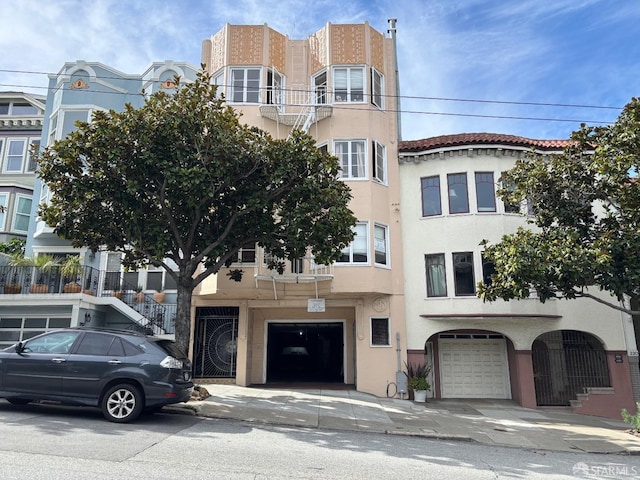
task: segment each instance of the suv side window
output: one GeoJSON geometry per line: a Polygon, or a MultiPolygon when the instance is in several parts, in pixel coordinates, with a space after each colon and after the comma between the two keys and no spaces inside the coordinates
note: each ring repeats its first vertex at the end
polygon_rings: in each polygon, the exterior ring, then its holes
{"type": "Polygon", "coordinates": [[[134,356],[142,354],[143,352],[142,350],[134,345],[128,341],[124,339],[122,339],[122,344],[124,348],[124,353],[127,356],[134,356]]]}
{"type": "Polygon", "coordinates": [[[68,331],[70,332],[65,331],[61,332],[54,332],[50,334],[42,336],[26,342],[24,346],[24,352],[29,353],[48,353],[52,354],[59,353],[68,353],[72,345],[78,336],[79,332],[68,331]]]}
{"type": "Polygon", "coordinates": [[[115,337],[111,335],[91,332],[86,332],[84,337],[78,347],[75,353],[81,355],[93,355],[106,356],[108,355],[112,344],[115,337]]]}
{"type": "Polygon", "coordinates": [[[108,352],[108,356],[112,357],[115,356],[121,357],[125,356],[125,352],[122,344],[122,340],[120,338],[116,337],[115,337],[108,352]]]}

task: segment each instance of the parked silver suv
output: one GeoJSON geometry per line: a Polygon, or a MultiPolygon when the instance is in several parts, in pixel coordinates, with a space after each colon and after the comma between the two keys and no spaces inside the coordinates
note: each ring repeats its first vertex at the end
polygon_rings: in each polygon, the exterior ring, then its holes
{"type": "Polygon", "coordinates": [[[0,351],[0,397],[17,406],[39,400],[55,401],[66,404],[99,407],[107,420],[122,423],[135,420],[143,411],[152,412],[160,410],[165,405],[188,401],[193,390],[191,379],[191,363],[172,341],[129,331],[112,330],[81,327],[50,331],[0,351]]]}

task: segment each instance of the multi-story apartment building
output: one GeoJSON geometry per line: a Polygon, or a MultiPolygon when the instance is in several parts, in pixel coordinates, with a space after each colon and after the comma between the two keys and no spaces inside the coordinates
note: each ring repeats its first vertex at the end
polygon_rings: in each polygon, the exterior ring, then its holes
{"type": "Polygon", "coordinates": [[[230,378],[242,385],[282,382],[326,382],[355,385],[358,390],[383,395],[400,370],[406,344],[405,333],[397,152],[398,136],[395,41],[366,24],[328,25],[303,40],[295,40],[264,25],[228,25],[203,42],[203,62],[229,104],[241,112],[243,122],[262,128],[277,138],[285,138],[293,128],[301,128],[315,138],[318,145],[340,158],[342,180],[351,187],[353,197],[350,207],[358,219],[355,239],[337,262],[329,267],[316,266],[311,258],[300,258],[281,274],[267,269],[263,251],[249,244],[231,268],[241,267],[246,273],[238,284],[222,272],[203,285],[194,297],[193,355],[196,378],[230,378]]]}
{"type": "Polygon", "coordinates": [[[50,329],[88,323],[92,325],[141,329],[151,324],[155,333],[171,333],[171,321],[175,311],[175,287],[161,269],[149,269],[138,272],[123,272],[120,262],[120,254],[95,252],[75,248],[55,234],[53,229],[38,217],[38,204],[49,200],[50,191],[36,178],[34,166],[26,152],[26,144],[41,142],[44,146],[64,137],[75,128],[75,121],[90,121],[93,110],[122,110],[127,102],[137,107],[143,105],[146,94],[162,89],[173,90],[176,86],[173,80],[176,74],[186,81],[194,80],[198,69],[187,64],[168,61],[152,64],[143,74],[126,74],[101,64],[78,61],[65,64],[57,74],[50,75],[46,101],[29,96],[7,95],[0,97],[0,123],[10,131],[0,141],[3,145],[3,172],[12,172],[12,184],[0,187],[0,200],[4,194],[9,206],[6,224],[10,234],[16,233],[16,223],[27,239],[26,254],[30,257],[46,254],[62,258],[76,255],[82,258],[80,270],[69,285],[59,267],[45,275],[33,267],[0,266],[0,348],[50,329]],[[152,294],[161,290],[167,296],[163,302],[155,302],[152,294]],[[141,285],[145,294],[140,300],[133,289],[141,285]],[[21,209],[23,197],[29,204],[21,209]],[[6,112],[11,116],[5,121],[6,112]]]}
{"type": "Polygon", "coordinates": [[[526,222],[527,205],[506,205],[495,196],[501,172],[513,167],[515,161],[533,149],[540,154],[560,153],[567,141],[539,140],[496,134],[459,134],[401,142],[399,149],[405,283],[408,353],[410,359],[427,359],[433,366],[433,392],[437,398],[512,398],[525,407],[572,405],[575,412],[620,418],[620,408],[634,409],[633,389],[638,387],[638,355],[631,317],[588,299],[548,301],[542,305],[535,297],[518,301],[485,303],[476,296],[476,284],[491,275],[493,264],[483,259],[481,241],[499,242],[502,235],[512,233],[526,222]]]}
{"type": "Polygon", "coordinates": [[[16,238],[26,239],[30,221],[36,167],[31,155],[32,145],[39,145],[41,135],[45,105],[45,96],[15,92],[0,92],[0,206],[4,208],[0,212],[0,243],[16,238]]]}

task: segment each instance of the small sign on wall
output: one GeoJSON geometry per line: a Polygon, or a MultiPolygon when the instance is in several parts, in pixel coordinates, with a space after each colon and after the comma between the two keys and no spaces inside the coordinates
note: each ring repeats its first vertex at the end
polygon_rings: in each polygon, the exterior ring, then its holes
{"type": "Polygon", "coordinates": [[[308,304],[307,311],[310,312],[325,312],[325,299],[321,298],[322,299],[308,299],[308,304]]]}

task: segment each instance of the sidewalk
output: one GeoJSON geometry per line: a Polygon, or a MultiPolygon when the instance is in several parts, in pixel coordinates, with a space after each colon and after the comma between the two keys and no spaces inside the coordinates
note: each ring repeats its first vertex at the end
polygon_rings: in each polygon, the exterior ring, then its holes
{"type": "Polygon", "coordinates": [[[299,389],[284,390],[211,384],[205,386],[211,396],[204,400],[190,402],[173,408],[192,409],[198,416],[233,419],[258,423],[365,432],[420,436],[429,438],[478,442],[489,445],[571,452],[640,454],[640,439],[624,432],[628,427],[624,422],[598,417],[579,415],[560,410],[534,410],[521,407],[511,400],[431,400],[427,403],[417,403],[407,400],[381,398],[352,390],[299,389]]]}

